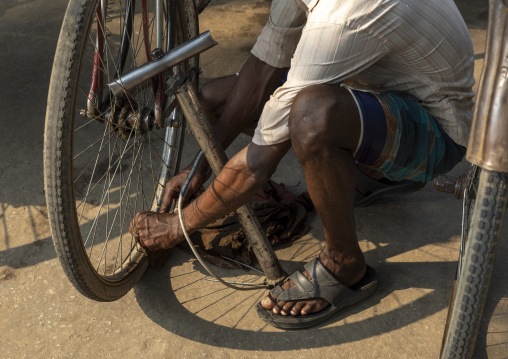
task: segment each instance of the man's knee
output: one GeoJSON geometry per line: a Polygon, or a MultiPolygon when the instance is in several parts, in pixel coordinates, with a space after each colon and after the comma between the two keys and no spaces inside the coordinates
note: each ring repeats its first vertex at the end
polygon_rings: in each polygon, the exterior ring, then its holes
{"type": "Polygon", "coordinates": [[[353,97],[347,89],[335,86],[325,85],[316,85],[304,89],[296,96],[290,111],[289,122],[290,135],[296,154],[318,152],[330,146],[336,146],[346,149],[355,149],[358,142],[361,125],[358,109],[353,97]]]}

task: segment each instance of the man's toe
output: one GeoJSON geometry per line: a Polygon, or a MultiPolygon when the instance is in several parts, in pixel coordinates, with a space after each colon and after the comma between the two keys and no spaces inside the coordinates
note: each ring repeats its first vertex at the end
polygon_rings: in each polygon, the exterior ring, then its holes
{"type": "Polygon", "coordinates": [[[284,304],[281,309],[281,314],[284,315],[290,315],[292,310],[292,309],[296,303],[297,302],[288,302],[284,304]]]}
{"type": "Polygon", "coordinates": [[[300,315],[301,313],[302,308],[305,307],[306,303],[307,302],[298,302],[292,307],[291,311],[291,315],[296,316],[300,315]]]}
{"type": "Polygon", "coordinates": [[[282,310],[282,309],[286,303],[287,302],[281,301],[280,301],[276,303],[272,310],[274,314],[281,314],[282,310]]]}
{"type": "Polygon", "coordinates": [[[276,301],[274,297],[270,294],[266,295],[261,301],[261,303],[262,307],[269,310],[274,308],[276,301]]]}
{"type": "Polygon", "coordinates": [[[310,314],[314,312],[315,304],[315,303],[308,302],[301,308],[300,315],[306,315],[310,314]]]}

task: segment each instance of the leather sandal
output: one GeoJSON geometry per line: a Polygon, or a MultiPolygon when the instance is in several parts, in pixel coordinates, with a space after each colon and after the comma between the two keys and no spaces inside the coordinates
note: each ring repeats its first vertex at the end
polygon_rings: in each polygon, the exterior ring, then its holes
{"type": "Polygon", "coordinates": [[[311,327],[322,323],[343,308],[354,304],[368,297],[374,293],[377,287],[378,282],[376,273],[372,267],[368,266],[364,277],[357,283],[349,288],[340,283],[316,257],[304,266],[305,270],[309,273],[312,278],[311,281],[299,271],[295,272],[288,278],[295,283],[295,286],[285,290],[279,285],[269,292],[278,301],[299,301],[320,298],[324,299],[330,303],[326,308],[316,313],[296,316],[276,314],[271,310],[265,309],[259,302],[256,307],[257,313],[261,320],[275,327],[282,329],[302,329],[311,327]]]}

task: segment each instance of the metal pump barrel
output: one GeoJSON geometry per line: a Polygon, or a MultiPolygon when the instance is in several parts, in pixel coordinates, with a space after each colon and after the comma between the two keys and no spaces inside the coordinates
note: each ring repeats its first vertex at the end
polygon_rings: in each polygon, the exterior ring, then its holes
{"type": "Polygon", "coordinates": [[[170,50],[164,55],[154,61],[149,62],[112,81],[108,85],[113,94],[117,96],[132,89],[157,75],[162,73],[170,69],[176,65],[218,44],[212,37],[208,30],[194,38],[185,42],[178,46],[170,50]]]}

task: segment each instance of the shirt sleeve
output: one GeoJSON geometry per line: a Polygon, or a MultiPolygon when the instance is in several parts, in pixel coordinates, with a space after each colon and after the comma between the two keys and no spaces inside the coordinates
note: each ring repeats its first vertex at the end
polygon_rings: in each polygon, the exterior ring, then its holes
{"type": "Polygon", "coordinates": [[[268,21],[253,48],[251,51],[254,56],[274,67],[280,68],[289,67],[292,58],[300,38],[302,30],[306,22],[306,13],[298,4],[296,0],[273,0],[268,21]]]}
{"type": "Polygon", "coordinates": [[[314,23],[308,22],[303,31],[292,60],[287,82],[276,90],[265,105],[259,122],[254,134],[253,142],[258,145],[270,145],[279,143],[289,139],[288,119],[291,106],[295,97],[299,91],[308,86],[319,84],[338,84],[367,68],[384,56],[387,52],[387,48],[381,40],[358,28],[351,28],[338,24],[319,21],[314,23]]]}

